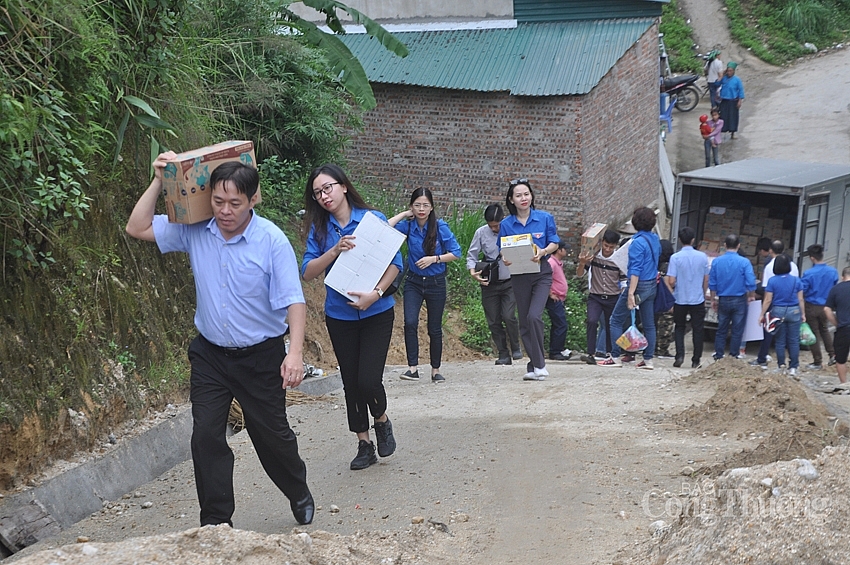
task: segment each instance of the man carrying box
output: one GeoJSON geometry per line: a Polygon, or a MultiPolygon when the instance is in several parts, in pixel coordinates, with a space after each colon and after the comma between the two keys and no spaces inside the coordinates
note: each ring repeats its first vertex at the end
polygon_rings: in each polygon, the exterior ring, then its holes
{"type": "Polygon", "coordinates": [[[197,306],[194,320],[199,334],[189,346],[193,424],[191,447],[200,509],[200,525],[230,524],[235,507],[232,478],[234,457],[226,441],[226,425],[232,398],[238,399],[244,411],[247,429],[265,471],[287,498],[298,524],[308,524],[313,520],[314,502],[306,482],[306,467],[299,455],[296,437],[287,421],[285,409],[286,388],[299,386],[303,378],[302,352],[306,319],[306,306],[300,284],[298,267],[291,244],[279,228],[253,211],[260,179],[255,169],[237,161],[225,162],[212,171],[210,180],[213,220],[191,224],[169,223],[165,215],[155,215],[155,205],[162,188],[163,168],[178,155],[170,151],[159,155],[153,163],[155,178],[136,204],[125,229],[134,238],[157,243],[162,253],[177,251],[188,252],[195,280],[197,306]],[[290,330],[290,351],[286,354],[284,336],[290,330]]]}

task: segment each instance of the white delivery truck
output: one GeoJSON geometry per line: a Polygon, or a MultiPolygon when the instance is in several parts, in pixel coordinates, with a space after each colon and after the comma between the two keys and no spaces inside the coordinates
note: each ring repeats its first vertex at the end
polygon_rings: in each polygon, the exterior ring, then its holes
{"type": "MultiPolygon", "coordinates": [[[[733,232],[741,238],[741,252],[749,258],[759,279],[764,264],[758,257],[756,248],[759,238],[782,239],[788,253],[798,265],[802,274],[812,264],[804,252],[810,244],[819,243],[825,247],[824,261],[840,271],[850,264],[850,165],[807,163],[761,158],[754,158],[682,173],[677,176],[673,205],[671,241],[677,250],[678,229],[685,226],[691,226],[696,232],[696,246],[713,257],[722,252],[725,236],[733,232]]],[[[716,323],[716,316],[709,308],[706,321],[716,323]]]]}

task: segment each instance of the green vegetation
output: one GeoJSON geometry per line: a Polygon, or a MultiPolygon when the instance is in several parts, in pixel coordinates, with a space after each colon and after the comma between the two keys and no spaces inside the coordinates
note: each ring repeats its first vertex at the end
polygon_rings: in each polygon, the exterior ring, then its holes
{"type": "MultiPolygon", "coordinates": [[[[185,349],[193,334],[194,287],[185,256],[162,256],[153,245],[129,240],[122,230],[131,209],[149,180],[151,158],[166,148],[182,151],[228,139],[254,139],[263,177],[264,213],[288,229],[301,203],[304,171],[326,160],[341,160],[347,137],[361,126],[360,113],[376,103],[362,68],[338,38],[322,32],[287,9],[291,2],[275,0],[129,0],[93,3],[87,0],[4,0],[0,10],[0,236],[3,258],[0,329],[0,435],[9,438],[23,421],[38,418],[43,447],[59,436],[66,409],[84,410],[92,424],[71,450],[88,445],[110,425],[185,394],[187,375],[185,349]]],[[[340,29],[337,10],[347,11],[385,46],[403,57],[407,50],[394,37],[359,13],[333,0],[303,0],[323,14],[332,29],[340,29]]],[[[22,472],[41,463],[15,451],[17,443],[3,441],[0,450],[3,460],[20,461],[22,472]]],[[[0,474],[0,489],[16,481],[15,468],[0,474]]],[[[43,460],[56,454],[36,448],[43,460]]]]}
{"type": "Polygon", "coordinates": [[[702,74],[702,61],[696,56],[692,34],[692,30],[680,10],[677,0],[670,0],[670,2],[663,5],[661,21],[659,28],[668,53],[670,68],[675,73],[687,73],[702,74]]]}
{"type": "Polygon", "coordinates": [[[814,44],[820,49],[845,41],[850,37],[850,3],[845,0],[773,0],[767,1],[741,0],[726,0],[727,13],[733,38],[766,62],[779,65],[790,61],[809,52],[802,45],[807,42],[814,44]]]}
{"type": "MultiPolygon", "coordinates": [[[[811,43],[822,49],[850,39],[850,0],[725,0],[730,31],[733,39],[765,61],[775,65],[781,65],[808,53],[803,43],[811,43]]],[[[660,28],[670,57],[669,62],[673,72],[701,72],[702,62],[695,56],[691,30],[676,1],[663,5],[660,28]]]]}

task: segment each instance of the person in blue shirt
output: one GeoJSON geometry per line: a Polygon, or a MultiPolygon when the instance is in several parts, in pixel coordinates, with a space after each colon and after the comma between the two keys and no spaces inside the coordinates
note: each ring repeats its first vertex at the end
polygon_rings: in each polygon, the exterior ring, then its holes
{"type": "MultiPolygon", "coordinates": [[[[657,222],[654,211],[647,207],[639,207],[634,212],[630,222],[637,231],[629,243],[628,254],[627,287],[625,292],[620,294],[611,316],[609,325],[612,341],[620,337],[627,326],[627,315],[640,304],[639,313],[644,335],[647,341],[647,345],[643,353],[643,360],[635,366],[641,369],[654,369],[652,359],[656,345],[656,331],[654,306],[657,290],[659,272],[658,268],[662,250],[659,236],[651,232],[657,222]]],[[[622,362],[619,358],[621,351],[620,346],[614,343],[611,354],[608,358],[596,364],[603,366],[621,366],[622,362]]]]}
{"type": "Polygon", "coordinates": [[[674,367],[679,367],[683,364],[685,351],[684,340],[687,318],[689,314],[692,328],[693,353],[692,358],[692,368],[699,368],[703,350],[705,307],[705,296],[708,289],[709,269],[708,256],[704,253],[693,248],[695,230],[688,225],[679,230],[678,236],[683,248],[671,257],[666,276],[669,286],[673,288],[674,299],[675,349],[676,349],[674,367]]]}
{"type": "Polygon", "coordinates": [[[716,332],[714,360],[719,360],[724,356],[725,344],[731,325],[730,355],[738,357],[745,326],[748,302],[754,300],[754,293],[756,286],[755,278],[752,266],[748,259],[738,254],[740,243],[738,236],[730,233],[725,239],[725,253],[712,260],[709,275],[709,287],[711,298],[711,306],[718,314],[718,327],[716,332]]]}
{"type": "MultiPolygon", "coordinates": [[[[533,242],[537,247],[536,253],[530,260],[540,265],[538,272],[511,275],[519,317],[520,335],[529,359],[523,380],[544,380],[549,374],[546,368],[544,345],[544,326],[542,315],[548,299],[552,281],[552,269],[546,257],[557,249],[560,241],[553,216],[535,208],[534,194],[527,178],[511,180],[506,196],[506,205],[510,213],[500,224],[499,236],[500,248],[502,237],[525,234],[531,234],[533,242]]],[[[505,264],[509,267],[512,263],[504,259],[505,264]]]]}
{"type": "Polygon", "coordinates": [[[423,301],[427,308],[427,330],[429,337],[429,350],[432,382],[438,384],[446,381],[440,372],[442,352],[442,320],[447,298],[446,275],[447,263],[459,259],[462,254],[461,248],[446,222],[437,218],[432,192],[425,187],[414,190],[410,197],[409,208],[391,218],[388,223],[407,236],[408,254],[408,270],[404,283],[403,299],[404,309],[404,331],[408,370],[400,376],[403,380],[418,381],[419,344],[418,337],[418,320],[423,301]]]}
{"type": "Polygon", "coordinates": [[[159,155],[153,163],[154,179],[135,205],[125,229],[133,238],[156,243],[162,253],[188,252],[196,289],[197,303],[194,321],[199,333],[189,346],[188,355],[191,364],[190,393],[193,422],[191,447],[202,525],[231,524],[235,506],[233,486],[234,455],[226,440],[227,421],[232,401],[235,397],[244,409],[245,425],[264,470],[289,500],[294,517],[301,524],[310,524],[316,507],[306,481],[306,465],[299,455],[296,437],[286,418],[286,388],[299,386],[303,378],[302,353],[306,320],[306,306],[297,272],[297,263],[292,246],[279,228],[253,211],[258,198],[259,177],[256,169],[238,162],[225,162],[214,169],[209,179],[213,219],[189,225],[169,223],[166,215],[155,215],[156,200],[162,189],[163,169],[178,155],[170,151],[159,155]],[[289,329],[290,347],[287,353],[283,337],[289,329]]]}
{"type": "Polygon", "coordinates": [[[775,345],[778,367],[777,371],[785,373],[786,367],[785,362],[786,344],[790,360],[787,373],[792,377],[796,376],[799,365],[800,328],[802,323],[806,321],[802,279],[791,274],[791,263],[790,258],[783,254],[776,257],[774,261],[774,275],[770,280],[765,288],[765,293],[759,323],[763,324],[766,314],[769,310],[771,315],[782,320],[778,327],[775,338],[775,345]]]}
{"type": "Polygon", "coordinates": [[[739,111],[745,98],[743,84],[739,77],[736,75],[737,63],[733,62],[729,62],[724,75],[721,80],[720,91],[720,116],[723,121],[722,132],[731,132],[731,139],[734,139],[739,125],[739,111]]]}
{"type": "MultiPolygon", "coordinates": [[[[392,295],[383,295],[402,268],[401,256],[398,252],[373,290],[366,292],[351,291],[348,297],[326,286],[325,315],[326,325],[338,362],[343,383],[349,429],[357,435],[359,450],[349,466],[353,470],[364,469],[377,462],[376,449],[369,436],[369,414],[373,416],[378,455],[385,457],[392,455],[396,447],[392,424],[387,415],[387,397],[383,383],[383,375],[393,327],[395,302],[392,295]]],[[[301,271],[304,280],[309,281],[327,273],[341,254],[355,247],[357,243],[353,232],[368,212],[385,221],[385,216],[365,202],[343,170],[337,164],[325,164],[313,170],[307,181],[305,191],[305,227],[309,229],[301,271]]]]}
{"type": "Polygon", "coordinates": [[[835,268],[823,262],[824,250],[823,245],[814,244],[807,247],[807,252],[813,264],[802,276],[806,318],[816,338],[816,343],[809,347],[813,358],[813,363],[807,365],[807,369],[818,370],[822,369],[822,360],[821,341],[829,357],[828,362],[830,366],[835,364],[835,355],[832,336],[828,328],[828,322],[824,308],[830,289],[837,284],[839,279],[838,272],[835,268]]]}

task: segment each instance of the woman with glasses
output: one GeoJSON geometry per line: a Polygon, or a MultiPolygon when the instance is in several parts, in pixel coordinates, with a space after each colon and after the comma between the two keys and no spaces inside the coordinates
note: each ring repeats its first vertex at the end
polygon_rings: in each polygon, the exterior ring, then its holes
{"type": "MultiPolygon", "coordinates": [[[[548,299],[552,280],[552,269],[546,257],[558,248],[560,241],[553,216],[548,213],[535,209],[533,192],[527,179],[523,178],[510,181],[505,203],[511,214],[501,222],[499,234],[501,247],[501,238],[514,235],[531,234],[533,242],[537,247],[537,252],[528,260],[539,264],[536,272],[520,274],[512,274],[511,278],[519,316],[520,334],[527,354],[530,358],[524,380],[544,380],[549,373],[545,366],[543,313],[548,299]]],[[[506,260],[504,262],[509,268],[512,263],[506,260]]]]}
{"type": "MultiPolygon", "coordinates": [[[[353,470],[364,469],[377,462],[376,449],[369,436],[369,413],[373,416],[378,456],[387,457],[394,452],[396,444],[391,423],[387,415],[387,398],[382,379],[394,321],[394,298],[384,293],[403,266],[398,252],[373,291],[365,292],[351,291],[348,297],[326,287],[325,321],[339,366],[344,387],[349,428],[358,438],[358,452],[349,467],[353,470]]],[[[313,170],[306,183],[305,210],[306,248],[301,268],[303,280],[309,281],[327,273],[340,255],[356,246],[354,231],[367,212],[386,220],[385,215],[366,204],[342,169],[334,164],[325,164],[313,170]]]]}
{"type": "Polygon", "coordinates": [[[462,251],[454,235],[445,221],[437,218],[431,191],[426,188],[418,188],[410,195],[410,208],[389,219],[389,224],[407,236],[408,254],[408,272],[405,279],[403,295],[404,311],[404,333],[408,364],[408,370],[402,375],[401,380],[419,381],[418,364],[419,359],[418,320],[423,300],[427,308],[427,329],[430,341],[429,347],[432,382],[439,384],[446,380],[440,373],[442,350],[442,318],[447,298],[446,281],[447,263],[460,258],[462,251]]]}

